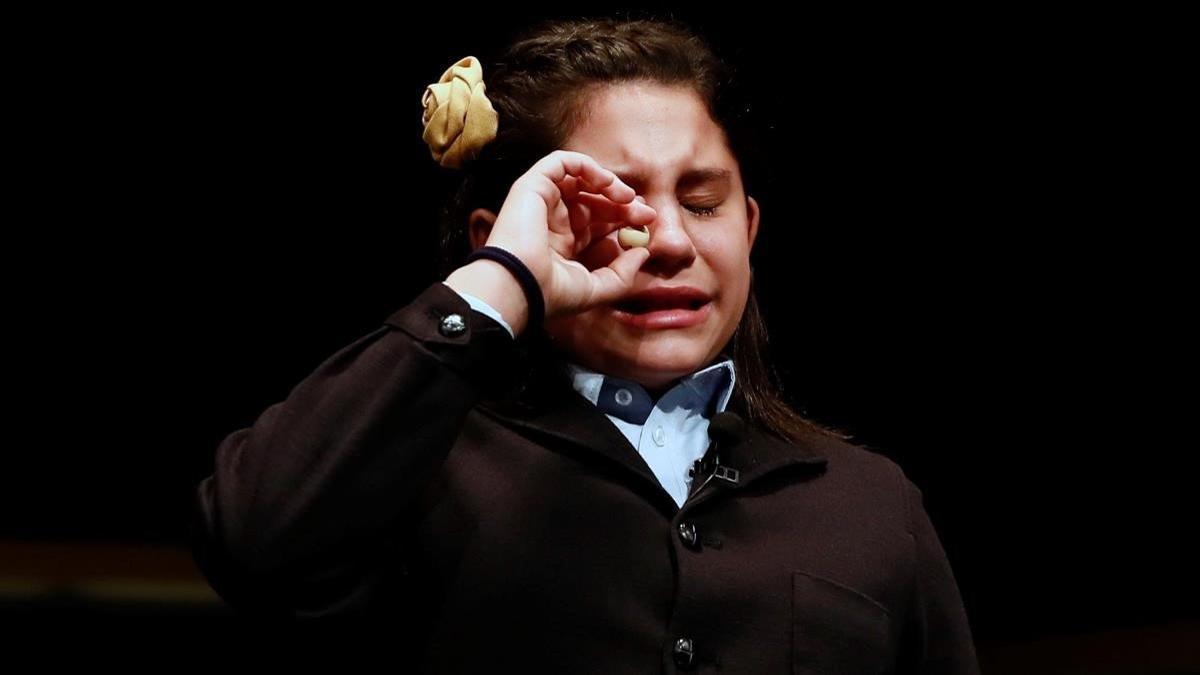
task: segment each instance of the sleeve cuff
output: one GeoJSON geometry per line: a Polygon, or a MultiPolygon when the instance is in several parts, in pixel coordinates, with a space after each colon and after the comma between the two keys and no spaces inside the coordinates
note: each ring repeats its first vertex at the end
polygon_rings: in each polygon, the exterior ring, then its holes
{"type": "Polygon", "coordinates": [[[504,320],[499,312],[489,304],[477,297],[467,293],[458,291],[443,282],[442,283],[459,295],[474,309],[492,318],[507,330],[510,335],[515,338],[515,333],[509,324],[504,320]]]}

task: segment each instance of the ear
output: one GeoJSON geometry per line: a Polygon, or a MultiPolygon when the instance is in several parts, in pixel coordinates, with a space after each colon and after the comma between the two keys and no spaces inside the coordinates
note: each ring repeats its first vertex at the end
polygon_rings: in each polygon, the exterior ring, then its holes
{"type": "Polygon", "coordinates": [[[486,244],[492,227],[497,217],[496,214],[487,209],[478,208],[471,213],[468,220],[468,232],[472,250],[479,248],[486,244]]]}
{"type": "Polygon", "coordinates": [[[758,203],[753,197],[747,196],[747,212],[749,224],[749,249],[753,249],[754,242],[758,233],[760,217],[760,209],[758,203]]]}

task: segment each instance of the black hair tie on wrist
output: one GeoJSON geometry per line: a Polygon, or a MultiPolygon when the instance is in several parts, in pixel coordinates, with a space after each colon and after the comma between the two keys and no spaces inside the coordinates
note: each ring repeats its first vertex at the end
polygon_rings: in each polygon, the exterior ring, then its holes
{"type": "Polygon", "coordinates": [[[502,248],[494,246],[484,246],[473,251],[467,258],[464,265],[480,258],[493,260],[505,266],[518,280],[527,298],[529,317],[527,325],[535,330],[540,327],[544,318],[544,301],[541,289],[536,279],[524,263],[510,252],[502,248]]]}

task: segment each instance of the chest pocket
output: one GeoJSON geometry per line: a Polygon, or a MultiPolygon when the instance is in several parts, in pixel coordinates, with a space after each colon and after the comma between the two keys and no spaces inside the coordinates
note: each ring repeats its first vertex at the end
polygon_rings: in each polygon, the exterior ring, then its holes
{"type": "Polygon", "coordinates": [[[792,671],[794,675],[873,675],[889,673],[893,667],[893,656],[891,652],[891,619],[889,611],[875,600],[858,591],[833,581],[795,569],[792,574],[792,671]]]}

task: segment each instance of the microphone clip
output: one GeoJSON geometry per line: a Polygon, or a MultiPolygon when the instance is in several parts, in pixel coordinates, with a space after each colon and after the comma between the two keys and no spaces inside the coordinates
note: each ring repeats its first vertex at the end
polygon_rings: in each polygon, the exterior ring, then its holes
{"type": "Polygon", "coordinates": [[[688,474],[694,478],[699,476],[706,475],[705,483],[714,478],[728,485],[737,485],[740,479],[740,472],[732,467],[720,465],[720,456],[715,452],[708,454],[703,458],[694,462],[688,474]]]}
{"type": "Polygon", "coordinates": [[[714,469],[713,476],[719,480],[731,485],[735,485],[739,482],[740,472],[736,469],[717,464],[714,469]]]}

